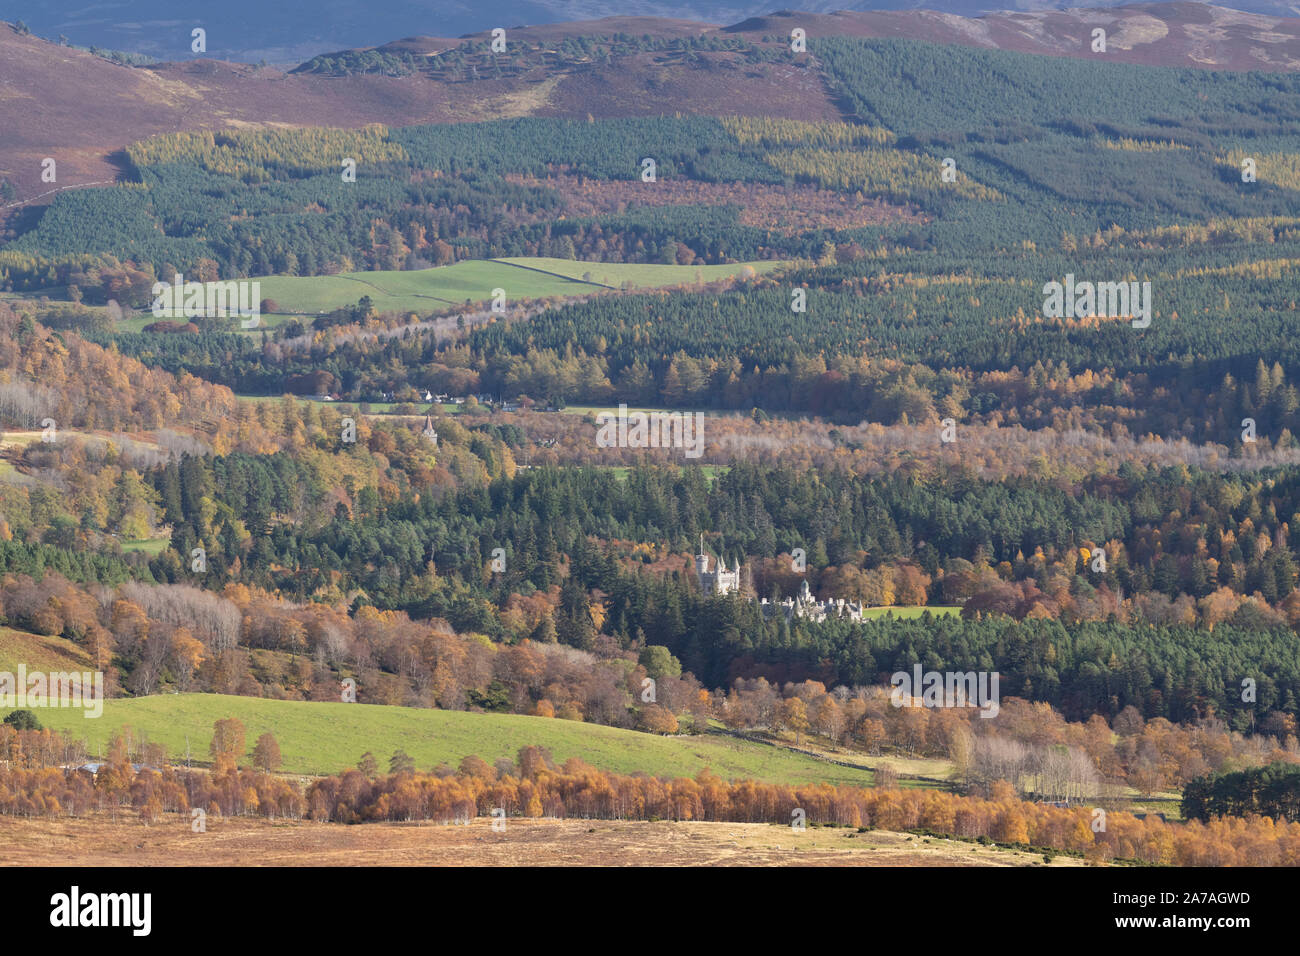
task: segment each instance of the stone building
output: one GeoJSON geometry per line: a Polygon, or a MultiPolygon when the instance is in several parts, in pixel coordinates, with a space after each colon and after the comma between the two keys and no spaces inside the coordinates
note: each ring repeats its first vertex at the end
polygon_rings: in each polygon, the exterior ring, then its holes
{"type": "Polygon", "coordinates": [[[842,598],[824,601],[815,600],[811,592],[806,578],[802,583],[799,595],[795,598],[787,598],[779,602],[773,602],[765,598],[759,603],[765,616],[781,613],[787,620],[798,618],[819,621],[838,617],[862,621],[864,608],[861,603],[846,601],[842,598]]]}
{"type": "Polygon", "coordinates": [[[696,569],[703,591],[710,595],[722,595],[740,591],[741,566],[737,558],[734,570],[728,570],[724,559],[720,559],[715,572],[709,572],[709,555],[705,553],[701,535],[700,552],[696,557],[696,569]]]}

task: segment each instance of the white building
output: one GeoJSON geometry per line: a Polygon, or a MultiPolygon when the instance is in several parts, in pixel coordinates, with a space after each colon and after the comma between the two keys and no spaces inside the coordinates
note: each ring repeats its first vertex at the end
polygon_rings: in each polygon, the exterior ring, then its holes
{"type": "Polygon", "coordinates": [[[774,603],[765,598],[760,603],[764,616],[769,616],[779,611],[787,620],[798,618],[821,621],[831,618],[839,617],[862,621],[864,608],[861,603],[849,602],[842,598],[818,602],[812,595],[806,578],[802,583],[798,597],[785,599],[774,603]]]}
{"type": "Polygon", "coordinates": [[[728,570],[724,560],[720,560],[715,572],[709,572],[709,556],[705,553],[701,535],[700,552],[696,557],[696,569],[702,589],[708,595],[722,595],[740,591],[740,561],[736,561],[734,570],[728,570]]]}

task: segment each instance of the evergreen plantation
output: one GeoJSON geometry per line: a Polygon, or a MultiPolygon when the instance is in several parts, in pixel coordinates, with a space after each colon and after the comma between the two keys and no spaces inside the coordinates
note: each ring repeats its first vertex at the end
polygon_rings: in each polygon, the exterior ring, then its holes
{"type": "MultiPolygon", "coordinates": [[[[895,671],[995,671],[1025,725],[1065,718],[1097,745],[1088,760],[1128,747],[1116,779],[1173,783],[1266,760],[1300,761],[1300,343],[1300,74],[1176,70],[888,39],[813,38],[808,50],[844,121],[662,114],[586,120],[534,116],[406,127],[236,129],[162,134],[127,147],[119,186],[63,191],[0,251],[0,626],[73,643],[112,673],[121,694],[202,691],[325,701],[344,677],[358,680],[363,701],[556,717],[667,734],[716,727],[880,747],[912,732],[880,693],[895,671]],[[306,297],[251,333],[226,316],[157,324],[146,315],[155,281],[273,277],[357,284],[356,305],[306,297]],[[596,413],[617,406],[702,413],[708,447],[703,468],[654,448],[595,450],[596,413]],[[1045,285],[1065,281],[1151,284],[1150,325],[1125,314],[1044,315],[1045,285]],[[362,282],[451,264],[469,277],[451,291],[380,309],[362,282]],[[820,602],[850,601],[880,614],[819,620],[775,611],[804,588],[820,602]],[[709,560],[744,564],[735,593],[708,594],[692,569],[699,548],[709,560]],[[1202,736],[1173,772],[1136,743],[1146,719],[1152,740],[1202,736]],[[548,282],[501,290],[509,307],[485,307],[504,257],[548,282]],[[672,264],[675,285],[639,290],[627,275],[672,264]],[[644,676],[663,682],[661,701],[636,698],[644,676]]],[[[464,83],[517,75],[541,58],[567,67],[639,54],[686,59],[714,51],[774,62],[774,48],[727,36],[667,40],[618,34],[519,46],[499,58],[475,40],[428,57],[378,49],[314,57],[300,73],[464,83]]],[[[1245,776],[1189,789],[1189,816],[1293,806],[1290,771],[1254,768],[1245,776]]],[[[964,737],[934,733],[924,755],[957,761],[964,737]]],[[[1048,747],[1019,724],[1013,739],[1048,747]]]]}

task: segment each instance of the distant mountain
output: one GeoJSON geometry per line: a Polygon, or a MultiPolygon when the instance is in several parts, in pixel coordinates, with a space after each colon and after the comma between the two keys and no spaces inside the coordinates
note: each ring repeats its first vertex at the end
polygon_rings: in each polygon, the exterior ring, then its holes
{"type": "MultiPolygon", "coordinates": [[[[454,68],[440,55],[464,42],[442,32],[389,34],[375,49],[405,67],[392,76],[364,69],[365,55],[344,51],[330,64],[285,70],[207,57],[132,68],[0,24],[0,131],[0,175],[16,185],[20,202],[38,204],[50,187],[40,180],[40,163],[45,156],[58,159],[59,185],[107,182],[123,175],[121,148],[134,141],[166,131],[274,124],[351,126],[473,121],[528,115],[583,118],[671,113],[760,115],[833,120],[844,116],[809,56],[789,56],[789,30],[802,26],[810,36],[902,37],[1059,56],[1088,57],[1091,29],[1100,26],[1108,31],[1108,59],[1129,63],[1221,69],[1300,70],[1300,20],[1264,16],[1195,3],[1179,2],[1114,8],[1008,13],[969,18],[928,11],[810,13],[783,11],[721,25],[681,19],[622,17],[506,29],[517,53],[505,71],[489,58],[476,67],[463,55],[454,68]],[[577,35],[651,37],[593,55],[561,49],[563,39],[577,35]],[[700,35],[758,45],[766,55],[755,57],[722,44],[689,54],[668,41],[700,35]]],[[[332,5],[325,3],[315,22],[326,23],[332,5]]]]}
{"type": "MultiPolygon", "coordinates": [[[[195,26],[207,30],[207,56],[223,59],[289,65],[326,51],[379,45],[394,38],[416,35],[450,37],[502,27],[580,21],[612,16],[683,19],[726,25],[773,12],[773,0],[467,0],[373,0],[364,4],[346,0],[313,0],[309,3],[279,4],[255,0],[226,0],[218,5],[204,0],[142,0],[88,5],[82,0],[8,0],[0,6],[0,18],[24,21],[37,34],[54,40],[63,35],[73,44],[145,54],[163,60],[192,59],[190,32],[195,26]]],[[[991,0],[805,0],[800,9],[823,14],[845,9],[857,11],[932,11],[944,16],[972,17],[1008,8],[991,0]]],[[[1240,11],[1277,17],[1300,16],[1300,0],[1235,0],[1226,5],[1240,11]]],[[[1069,4],[1022,0],[1009,5],[1020,13],[1059,10],[1069,4]]],[[[1094,8],[1119,5],[1094,1],[1094,8]]]]}
{"type": "Polygon", "coordinates": [[[905,37],[935,42],[1005,49],[1047,55],[1091,57],[1090,36],[1095,26],[1107,30],[1107,59],[1138,64],[1237,70],[1290,71],[1300,69],[1300,19],[1244,13],[1234,9],[1191,2],[1129,4],[1121,7],[996,13],[973,19],[927,10],[815,14],[785,11],[750,19],[724,28],[722,32],[749,36],[788,35],[795,25],[804,28],[809,36],[841,35],[870,37],[905,37]]]}
{"type": "MultiPolygon", "coordinates": [[[[635,52],[606,62],[588,62],[556,67],[540,60],[521,73],[440,79],[422,75],[321,75],[212,59],[132,67],[24,34],[0,23],[0,138],[0,176],[16,184],[20,202],[50,191],[40,180],[42,158],[56,158],[59,185],[104,182],[124,174],[122,147],[160,132],[274,124],[354,127],[374,123],[390,125],[488,120],[527,115],[583,117],[658,115],[666,113],[769,115],[813,120],[842,118],[815,69],[783,59],[746,64],[738,53],[718,53],[692,63],[680,55],[661,63],[654,52],[635,52]]],[[[511,32],[520,43],[553,43],[578,31],[607,36],[619,32],[670,38],[717,30],[715,26],[684,21],[619,18],[560,27],[551,26],[511,32]]],[[[429,54],[461,42],[435,37],[407,37],[384,47],[395,52],[429,54]]]]}

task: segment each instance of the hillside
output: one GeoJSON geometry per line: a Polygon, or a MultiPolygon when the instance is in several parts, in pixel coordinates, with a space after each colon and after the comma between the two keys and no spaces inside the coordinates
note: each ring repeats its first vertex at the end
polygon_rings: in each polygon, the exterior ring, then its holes
{"type": "MultiPolygon", "coordinates": [[[[115,16],[112,7],[85,7],[70,0],[52,0],[22,14],[34,30],[44,36],[68,35],[73,43],[120,49],[165,60],[189,57],[189,23],[207,27],[209,50],[224,58],[285,64],[347,46],[374,46],[399,37],[457,37],[476,34],[495,26],[520,30],[523,23],[538,36],[547,31],[573,31],[578,25],[562,22],[583,16],[583,23],[609,24],[639,36],[647,22],[663,23],[663,15],[674,16],[683,31],[765,15],[784,6],[767,0],[680,0],[668,6],[640,0],[588,0],[580,4],[556,0],[489,0],[473,4],[442,4],[435,8],[414,0],[388,0],[384,4],[354,5],[338,0],[321,0],[306,21],[283,8],[239,0],[217,6],[174,0],[133,0],[131,19],[115,16]],[[257,30],[244,29],[249,22],[256,22],[257,30]],[[153,29],[141,29],[142,22],[156,25],[153,29]]],[[[1022,0],[1012,6],[986,0],[928,0],[904,4],[889,0],[804,0],[797,8],[813,13],[841,12],[847,7],[872,13],[900,8],[899,17],[928,19],[933,10],[948,18],[975,18],[1012,7],[1033,15],[1070,5],[1050,0],[1022,0]]],[[[1232,10],[1275,17],[1295,16],[1295,5],[1284,0],[1225,0],[1232,10]]],[[[1111,0],[1094,0],[1089,6],[1110,7],[1121,5],[1111,0]]]]}
{"type": "MultiPolygon", "coordinates": [[[[59,188],[111,181],[125,176],[119,151],[133,141],[167,131],[301,125],[356,127],[374,123],[396,126],[435,122],[463,122],[529,115],[581,118],[669,113],[769,115],[807,119],[836,119],[840,116],[815,73],[804,66],[761,62],[721,73],[714,67],[724,60],[736,65],[738,54],[721,54],[695,62],[640,52],[606,63],[577,63],[554,67],[538,61],[512,76],[443,81],[422,76],[329,76],[205,59],[135,69],[31,36],[21,36],[5,24],[0,29],[0,128],[7,130],[0,174],[16,185],[19,201],[30,202],[53,188],[40,180],[41,160],[53,154],[59,162],[59,188]]],[[[653,26],[655,36],[670,38],[681,31],[671,20],[653,26]]],[[[546,42],[547,30],[533,41],[521,30],[516,42],[546,42]]],[[[444,42],[434,39],[427,45],[434,50],[444,42]]]]}
{"type": "Polygon", "coordinates": [[[0,127],[7,132],[0,173],[17,187],[18,209],[47,202],[49,191],[116,180],[128,175],[120,151],[131,142],[166,131],[296,125],[362,126],[475,121],[529,115],[579,118],[658,115],[671,112],[700,115],[762,115],[820,121],[842,118],[809,57],[787,55],[786,39],[795,25],[810,36],[898,37],[1058,56],[1095,57],[1087,47],[1094,26],[1108,30],[1108,61],[1232,70],[1294,71],[1300,68],[1300,20],[1255,14],[1195,3],[1178,2],[1107,9],[1000,13],[974,18],[923,10],[814,13],[784,11],[726,26],[654,17],[622,17],[510,29],[508,66],[454,74],[437,70],[439,58],[466,43],[482,47],[486,32],[459,39],[415,35],[367,49],[411,56],[434,73],[329,75],[203,58],[131,68],[0,25],[0,127]],[[558,50],[566,38],[616,35],[639,38],[631,47],[579,56],[558,50]],[[686,49],[690,41],[731,41],[749,45],[761,55],[728,48],[686,49]],[[40,162],[51,155],[59,162],[57,186],[40,181],[40,162]]]}
{"type": "Polygon", "coordinates": [[[455,765],[466,756],[477,755],[490,762],[515,755],[524,746],[548,747],[557,763],[576,756],[597,768],[614,772],[693,777],[706,767],[725,779],[749,778],[772,782],[870,785],[871,772],[838,766],[776,748],[721,736],[669,737],[559,719],[375,705],[284,701],[211,694],[175,694],[106,701],[102,719],[90,721],[74,710],[44,710],[38,715],[44,726],[83,736],[93,754],[101,751],[109,738],[126,726],[164,746],[173,761],[184,762],[187,745],[194,761],[206,764],[214,721],[237,716],[246,727],[249,749],[262,733],[273,732],[279,743],[286,773],[322,775],[353,767],[364,752],[372,752],[383,766],[398,748],[405,750],[422,770],[444,762],[455,765]]]}
{"type": "Polygon", "coordinates": [[[1099,27],[1107,31],[1106,60],[1156,66],[1200,67],[1208,69],[1292,71],[1300,68],[1300,20],[1178,0],[1170,3],[1138,3],[1109,8],[1009,11],[969,17],[931,10],[883,10],[816,13],[781,11],[723,28],[723,32],[743,36],[788,35],[795,25],[804,28],[809,36],[898,37],[1055,56],[1095,58],[1090,46],[1092,30],[1099,27]]]}
{"type": "Polygon", "coordinates": [[[0,671],[16,673],[20,663],[30,672],[54,673],[93,670],[93,664],[88,654],[77,644],[64,638],[34,634],[0,626],[0,671]]]}

